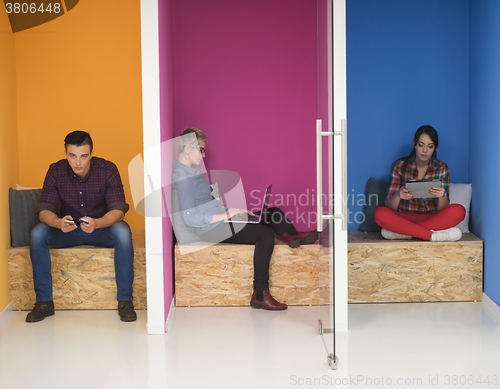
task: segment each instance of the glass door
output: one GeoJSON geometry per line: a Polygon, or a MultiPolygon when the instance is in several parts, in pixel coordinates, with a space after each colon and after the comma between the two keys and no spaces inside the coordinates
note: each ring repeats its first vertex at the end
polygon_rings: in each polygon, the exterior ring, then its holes
{"type": "Polygon", "coordinates": [[[332,5],[330,0],[317,0],[317,45],[317,119],[316,124],[317,172],[317,206],[319,241],[318,257],[319,267],[319,332],[322,337],[326,350],[328,364],[334,369],[338,368],[335,351],[335,320],[334,287],[335,283],[334,274],[334,234],[335,228],[333,208],[333,171],[332,116],[331,112],[332,92],[331,84],[332,80],[332,62],[331,58],[332,52],[331,46],[332,42],[331,36],[332,20],[331,16],[332,5]]]}
{"type": "Polygon", "coordinates": [[[317,45],[317,111],[316,132],[317,154],[317,200],[318,230],[320,234],[320,242],[318,251],[319,273],[319,332],[322,337],[326,350],[328,363],[333,370],[339,365],[336,350],[336,331],[341,323],[340,330],[347,330],[347,221],[346,144],[345,52],[345,0],[317,0],[317,18],[318,28],[317,45]]]}

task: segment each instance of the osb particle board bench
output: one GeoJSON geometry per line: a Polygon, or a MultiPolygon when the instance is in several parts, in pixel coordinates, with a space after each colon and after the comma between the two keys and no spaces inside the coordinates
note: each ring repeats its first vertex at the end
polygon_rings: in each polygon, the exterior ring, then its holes
{"type": "Polygon", "coordinates": [[[417,240],[386,240],[378,233],[369,233],[350,231],[348,235],[348,301],[352,303],[397,302],[464,301],[477,301],[482,299],[483,242],[472,233],[464,233],[461,240],[454,242],[432,242],[417,240]]]}
{"type": "MultiPolygon", "coordinates": [[[[478,301],[482,299],[482,274],[483,242],[471,233],[463,234],[462,239],[456,242],[430,242],[418,240],[386,240],[378,233],[369,233],[350,231],[348,235],[348,302],[354,303],[457,301],[478,301]]],[[[198,243],[181,246],[191,252],[181,252],[177,244],[175,248],[175,272],[176,306],[248,306],[252,290],[254,245],[218,244],[206,247],[198,243]]],[[[319,282],[318,244],[302,246],[293,250],[277,239],[270,267],[270,290],[275,298],[290,305],[319,305],[319,282]]]]}
{"type": "MultiPolygon", "coordinates": [[[[217,244],[205,247],[202,242],[183,246],[188,252],[181,252],[177,244],[175,248],[175,296],[176,306],[249,306],[253,288],[253,261],[254,245],[224,244],[217,244]]],[[[273,254],[270,265],[270,292],[278,301],[293,305],[315,305],[319,304],[318,275],[318,244],[306,245],[293,249],[281,241],[276,240],[273,254]]]]}
{"type": "MultiPolygon", "coordinates": [[[[77,246],[69,248],[50,250],[52,263],[53,293],[55,309],[117,309],[115,273],[114,268],[114,249],[91,246],[77,246]]],[[[32,267],[29,252],[29,246],[8,249],[9,294],[13,310],[31,310],[35,302],[35,293],[33,288],[32,267]]],[[[146,277],[144,233],[133,233],[134,252],[134,281],[133,285],[134,307],[140,309],[146,309],[146,277]]]]}

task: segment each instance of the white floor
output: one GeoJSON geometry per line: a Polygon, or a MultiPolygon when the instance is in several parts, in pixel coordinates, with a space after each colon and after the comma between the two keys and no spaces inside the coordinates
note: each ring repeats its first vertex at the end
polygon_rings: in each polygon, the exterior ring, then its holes
{"type": "Polygon", "coordinates": [[[407,304],[349,305],[350,331],[337,334],[338,370],[332,371],[327,364],[325,345],[317,331],[318,307],[291,307],[285,312],[271,312],[246,308],[175,308],[169,333],[164,335],[146,335],[146,311],[138,311],[139,321],[132,323],[120,323],[116,311],[57,311],[55,316],[33,324],[25,323],[26,312],[4,312],[0,317],[0,389],[35,388],[67,389],[88,388],[201,388],[261,389],[302,388],[381,388],[390,386],[404,388],[500,388],[500,325],[491,318],[482,303],[407,304]]]}

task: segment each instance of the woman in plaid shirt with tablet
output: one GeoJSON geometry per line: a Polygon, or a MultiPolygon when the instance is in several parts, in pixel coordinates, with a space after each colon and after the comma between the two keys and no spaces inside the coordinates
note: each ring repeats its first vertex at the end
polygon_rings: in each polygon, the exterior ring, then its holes
{"type": "Polygon", "coordinates": [[[387,239],[406,239],[417,238],[433,241],[455,241],[460,239],[462,235],[460,229],[456,227],[465,217],[465,208],[459,204],[449,204],[449,192],[450,174],[447,164],[437,159],[436,152],[439,141],[437,131],[429,125],[419,127],[415,134],[413,142],[414,148],[409,156],[396,161],[392,170],[389,191],[384,207],[378,207],[374,212],[373,216],[376,223],[382,227],[382,235],[387,239]],[[442,182],[441,187],[433,187],[428,191],[434,197],[422,198],[415,198],[404,185],[410,180],[423,180],[427,181],[438,180],[442,182]]]}

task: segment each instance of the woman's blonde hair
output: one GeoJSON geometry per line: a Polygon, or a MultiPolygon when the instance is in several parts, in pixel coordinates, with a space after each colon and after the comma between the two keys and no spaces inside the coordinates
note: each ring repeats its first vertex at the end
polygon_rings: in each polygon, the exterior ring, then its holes
{"type": "Polygon", "coordinates": [[[202,130],[196,127],[188,127],[181,132],[178,147],[180,153],[183,151],[186,145],[189,145],[193,147],[198,147],[199,142],[208,140],[208,137],[204,134],[202,130]],[[194,133],[196,137],[192,136],[184,136],[189,134],[193,134],[194,133]]]}

